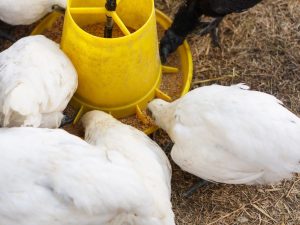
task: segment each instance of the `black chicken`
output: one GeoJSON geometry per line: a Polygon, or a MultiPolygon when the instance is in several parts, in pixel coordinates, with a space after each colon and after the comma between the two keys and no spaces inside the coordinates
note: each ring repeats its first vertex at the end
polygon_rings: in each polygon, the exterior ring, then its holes
{"type": "Polygon", "coordinates": [[[237,13],[242,12],[254,6],[263,0],[189,0],[183,5],[182,5],[176,14],[173,22],[170,28],[166,31],[164,36],[160,42],[160,55],[162,63],[164,63],[169,54],[175,51],[183,42],[187,35],[199,26],[201,29],[198,34],[202,36],[203,35],[210,33],[212,40],[214,45],[219,45],[217,33],[217,29],[219,24],[222,20],[225,15],[232,13],[237,13]],[[203,15],[208,16],[215,18],[210,23],[206,22],[199,22],[199,18],[203,15]]]}

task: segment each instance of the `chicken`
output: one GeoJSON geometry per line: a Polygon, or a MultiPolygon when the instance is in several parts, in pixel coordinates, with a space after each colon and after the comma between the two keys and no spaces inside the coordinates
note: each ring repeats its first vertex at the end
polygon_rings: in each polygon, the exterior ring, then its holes
{"type": "Polygon", "coordinates": [[[77,87],[77,74],[75,69],[71,62],[63,52],[59,48],[58,44],[41,35],[23,38],[16,42],[8,49],[0,53],[0,125],[5,127],[26,126],[56,128],[61,124],[61,120],[64,119],[62,112],[66,107],[77,87]]]}
{"type": "MultiPolygon", "coordinates": [[[[0,128],[0,135],[0,225],[7,225],[129,225],[167,225],[175,223],[162,223],[163,218],[158,218],[156,204],[152,196],[149,192],[145,180],[132,165],[132,164],[119,150],[109,149],[104,145],[93,146],[61,129],[53,129],[22,127],[20,128],[0,128]]],[[[155,168],[148,168],[152,173],[161,172],[158,165],[153,164],[155,168]]],[[[159,189],[164,184],[153,184],[153,188],[159,189]]],[[[148,165],[147,160],[139,164],[148,165]]],[[[163,187],[162,192],[168,189],[163,187]]],[[[163,201],[168,199],[159,199],[163,201]]]]}
{"type": "Polygon", "coordinates": [[[82,119],[82,123],[85,130],[85,139],[87,142],[96,146],[100,146],[104,145],[117,154],[120,154],[127,159],[129,164],[136,172],[147,190],[145,194],[149,196],[153,201],[153,205],[148,207],[153,208],[153,221],[149,221],[147,224],[175,225],[171,202],[170,203],[171,188],[170,184],[171,176],[171,167],[168,159],[160,147],[142,132],[128,125],[123,124],[108,114],[98,111],[91,111],[84,115],[82,119]]]}
{"type": "MultiPolygon", "coordinates": [[[[47,14],[54,10],[59,11],[63,11],[67,4],[67,0],[0,0],[0,20],[8,24],[13,25],[29,25],[37,21],[47,14]]],[[[10,36],[6,29],[0,29],[0,38],[9,40],[14,42],[14,38],[10,36]]]]}
{"type": "Polygon", "coordinates": [[[280,101],[273,96],[265,93],[247,90],[249,87],[243,84],[238,84],[231,86],[214,85],[198,88],[193,90],[183,97],[171,103],[156,99],[149,103],[148,107],[152,114],[156,124],[166,131],[174,142],[171,154],[172,159],[184,170],[206,180],[230,184],[272,184],[286,178],[291,178],[292,174],[300,171],[300,119],[284,107],[280,101]]]}
{"type": "Polygon", "coordinates": [[[175,51],[183,42],[187,35],[191,32],[198,26],[203,28],[198,34],[202,36],[210,32],[214,45],[219,45],[218,40],[217,33],[216,29],[223,18],[225,16],[232,13],[237,13],[242,12],[254,6],[263,0],[187,0],[186,4],[183,4],[175,15],[174,21],[169,29],[165,33],[163,37],[160,42],[160,55],[162,63],[165,63],[167,58],[169,54],[175,51]],[[203,15],[215,18],[211,23],[202,22],[197,19],[203,15]]]}
{"type": "Polygon", "coordinates": [[[0,0],[0,20],[8,24],[13,25],[29,25],[37,21],[47,14],[51,12],[55,8],[66,8],[67,0],[8,0],[0,0]]]}

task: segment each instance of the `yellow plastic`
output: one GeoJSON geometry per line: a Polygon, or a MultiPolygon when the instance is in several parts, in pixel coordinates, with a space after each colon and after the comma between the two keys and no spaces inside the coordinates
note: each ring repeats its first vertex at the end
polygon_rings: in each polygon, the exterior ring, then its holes
{"type": "Polygon", "coordinates": [[[79,85],[74,98],[79,103],[87,108],[103,110],[110,113],[115,117],[119,118],[131,115],[136,112],[136,107],[145,108],[148,101],[154,97],[155,93],[155,89],[159,86],[161,79],[161,67],[159,58],[155,11],[153,0],[121,0],[118,5],[116,12],[106,12],[104,7],[106,0],[69,0],[66,12],[63,31],[61,45],[62,50],[67,54],[73,63],[78,73],[79,79],[79,85]],[[116,25],[124,32],[124,36],[117,38],[108,38],[98,37],[85,32],[82,28],[83,26],[102,22],[104,23],[106,19],[105,15],[112,16],[116,25]],[[136,31],[130,34],[129,28],[136,31]]]}
{"type": "MultiPolygon", "coordinates": [[[[180,63],[181,67],[177,68],[169,66],[162,66],[162,73],[167,73],[163,75],[168,77],[168,73],[176,73],[180,70],[183,75],[183,88],[181,92],[181,96],[187,93],[189,90],[191,83],[193,71],[192,57],[191,54],[190,49],[186,41],[179,47],[177,51],[179,52],[180,59],[180,63]]],[[[60,14],[56,12],[50,14],[41,21],[35,28],[32,33],[34,35],[43,33],[46,29],[50,29],[55,21],[57,20],[60,14]]],[[[75,121],[78,121],[83,114],[88,111],[92,109],[100,109],[88,104],[85,102],[81,101],[77,98],[73,99],[72,104],[78,111],[75,121]]],[[[159,10],[156,10],[156,19],[158,23],[165,29],[166,29],[170,26],[171,22],[170,18],[169,18],[159,10]]],[[[101,1],[97,1],[97,7],[92,6],[89,1],[86,0],[86,4],[78,5],[81,6],[87,6],[84,8],[76,7],[76,10],[73,9],[75,13],[80,14],[83,10],[87,11],[88,7],[91,7],[94,12],[95,14],[99,13],[100,5],[101,1]]],[[[141,121],[146,121],[145,115],[140,111],[146,107],[147,100],[143,106],[139,105],[135,105],[133,111],[136,112],[138,117],[141,118],[141,121]]],[[[171,102],[167,95],[163,97],[164,93],[160,91],[158,85],[153,87],[153,95],[163,98],[171,102]]],[[[143,131],[147,134],[154,132],[157,128],[155,125],[143,131]]],[[[121,38],[111,39],[111,41],[114,41],[125,38],[123,37],[121,38]]],[[[152,96],[148,99],[151,100],[152,96]]],[[[151,66],[149,62],[148,66],[151,66]]],[[[110,76],[114,76],[111,73],[110,76]]],[[[86,82],[83,79],[82,82],[86,82]]],[[[126,1],[122,0],[120,1],[126,1]]]]}

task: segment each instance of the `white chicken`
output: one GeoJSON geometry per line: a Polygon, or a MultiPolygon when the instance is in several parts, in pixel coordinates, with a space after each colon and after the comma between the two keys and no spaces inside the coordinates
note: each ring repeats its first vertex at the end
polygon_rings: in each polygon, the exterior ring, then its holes
{"type": "Polygon", "coordinates": [[[62,112],[66,107],[69,101],[73,95],[77,87],[77,74],[75,69],[68,57],[60,50],[58,44],[41,35],[22,38],[8,49],[0,53],[0,125],[5,127],[22,126],[29,126],[40,127],[57,128],[61,123],[63,116],[62,112]]]}
{"type": "Polygon", "coordinates": [[[12,25],[28,25],[34,23],[53,10],[53,6],[58,6],[62,8],[66,8],[67,0],[0,0],[0,19],[6,23],[12,25]]]}
{"type": "Polygon", "coordinates": [[[159,146],[142,132],[128,125],[122,123],[115,119],[111,115],[98,111],[91,111],[84,115],[82,119],[82,123],[85,130],[85,139],[87,142],[97,146],[104,146],[108,147],[109,151],[115,151],[125,157],[128,161],[130,165],[137,173],[146,189],[148,194],[153,200],[153,206],[150,207],[155,211],[154,212],[152,221],[148,220],[147,224],[175,225],[171,202],[170,201],[171,189],[170,185],[171,175],[171,167],[167,157],[159,146]]]}
{"type": "Polygon", "coordinates": [[[280,101],[273,96],[262,92],[250,91],[248,86],[241,84],[229,86],[214,85],[198,88],[193,90],[183,97],[171,103],[156,99],[149,103],[148,107],[152,114],[156,124],[166,131],[174,142],[171,154],[172,159],[184,170],[206,180],[231,184],[268,184],[275,183],[285,178],[290,178],[292,174],[300,171],[300,119],[284,107],[280,101]]]}
{"type": "MultiPolygon", "coordinates": [[[[157,179],[161,182],[150,185],[153,176],[159,177],[164,171],[163,166],[158,165],[161,154],[154,152],[152,156],[147,148],[137,149],[150,157],[140,163],[140,157],[136,158],[137,163],[143,166],[152,163],[153,168],[148,167],[150,177],[141,177],[141,173],[146,169],[140,168],[142,172],[137,171],[132,162],[117,149],[109,149],[104,145],[99,144],[95,147],[61,129],[49,129],[25,127],[19,128],[0,128],[0,225],[7,225],[143,225],[174,225],[174,222],[164,222],[163,212],[159,212],[159,207],[164,205],[164,200],[170,206],[168,196],[164,196],[160,199],[154,199],[153,196],[165,192],[169,194],[169,190],[165,184],[169,181],[162,179],[157,179]],[[156,189],[159,193],[150,193],[151,188],[156,189]],[[149,183],[145,182],[149,178],[149,183]]],[[[150,148],[155,145],[149,141],[150,148]]]]}
{"type": "Polygon", "coordinates": [[[0,0],[0,20],[6,23],[5,27],[0,26],[0,38],[6,40],[10,40],[11,42],[15,42],[15,38],[9,33],[10,28],[9,24],[10,25],[29,25],[37,21],[47,14],[51,12],[51,11],[55,11],[64,12],[67,4],[67,0],[0,0]]]}

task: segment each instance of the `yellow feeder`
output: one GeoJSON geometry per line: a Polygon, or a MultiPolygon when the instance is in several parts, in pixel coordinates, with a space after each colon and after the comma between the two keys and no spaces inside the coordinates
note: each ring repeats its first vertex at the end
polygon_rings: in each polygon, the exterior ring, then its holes
{"type": "MultiPolygon", "coordinates": [[[[79,86],[75,95],[72,100],[71,105],[78,110],[74,123],[78,121],[84,112],[95,109],[106,111],[118,118],[123,118],[130,115],[136,114],[141,121],[147,123],[146,115],[142,114],[142,109],[145,109],[148,102],[155,97],[163,98],[168,101],[172,101],[171,97],[159,89],[162,73],[170,74],[175,73],[182,72],[183,78],[182,83],[181,96],[188,92],[192,78],[192,71],[193,67],[190,49],[186,41],[178,49],[180,60],[180,68],[168,66],[162,66],[159,59],[157,29],[156,31],[156,22],[166,29],[170,26],[171,20],[159,10],[155,10],[153,0],[117,0],[117,10],[114,12],[110,12],[105,9],[105,0],[69,0],[65,16],[61,46],[64,52],[69,56],[77,70],[79,77],[79,86]],[[106,20],[106,16],[110,16],[125,35],[117,38],[105,38],[92,35],[82,29],[83,26],[99,23],[104,23],[106,20]]],[[[46,30],[51,28],[55,21],[59,18],[60,14],[55,12],[44,18],[35,28],[32,32],[33,35],[40,34],[46,30]]],[[[148,134],[156,130],[157,126],[152,126],[143,131],[148,134]]]]}
{"type": "Polygon", "coordinates": [[[117,118],[123,117],[134,114],[138,108],[145,108],[148,101],[154,97],[155,93],[155,89],[159,86],[161,79],[161,67],[159,58],[155,11],[153,0],[122,0],[117,2],[117,10],[112,12],[105,10],[105,0],[70,0],[67,7],[64,24],[61,45],[62,50],[67,54],[73,63],[78,73],[79,79],[79,85],[74,100],[87,109],[99,109],[110,113],[117,118]],[[106,22],[106,15],[111,16],[116,24],[125,35],[117,38],[105,38],[92,35],[83,30],[82,27],[93,24],[106,22]],[[133,34],[128,30],[134,30],[133,34]]]}

